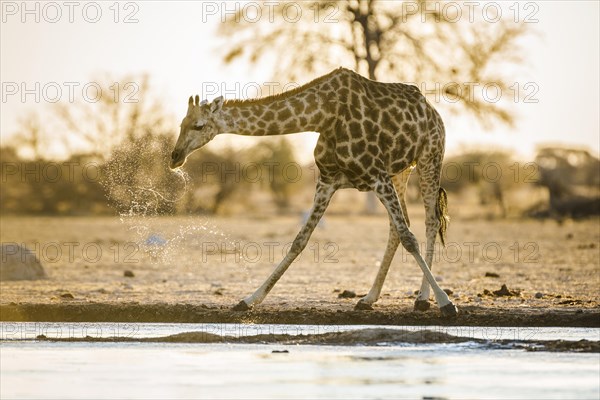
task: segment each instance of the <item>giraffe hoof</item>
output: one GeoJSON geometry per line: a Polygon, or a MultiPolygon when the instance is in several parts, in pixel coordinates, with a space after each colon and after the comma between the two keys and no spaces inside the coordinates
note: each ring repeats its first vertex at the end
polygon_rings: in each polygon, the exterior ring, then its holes
{"type": "Polygon", "coordinates": [[[423,311],[421,312],[427,311],[430,307],[430,302],[427,300],[421,300],[417,299],[414,304],[414,311],[423,311]]]}
{"type": "Polygon", "coordinates": [[[251,307],[243,300],[231,309],[234,311],[247,311],[251,309],[251,307]]]}
{"type": "Polygon", "coordinates": [[[440,308],[441,314],[445,317],[456,317],[458,313],[458,309],[457,308],[453,303],[450,303],[440,308]]]}
{"type": "Polygon", "coordinates": [[[362,301],[360,301],[355,305],[354,309],[357,310],[373,310],[373,309],[372,305],[362,301]]]}

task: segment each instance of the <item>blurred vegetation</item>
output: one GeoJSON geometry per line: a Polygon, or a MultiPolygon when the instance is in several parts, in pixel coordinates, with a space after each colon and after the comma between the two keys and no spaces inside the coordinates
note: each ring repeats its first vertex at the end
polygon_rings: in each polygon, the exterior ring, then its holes
{"type": "MultiPolygon", "coordinates": [[[[230,148],[203,148],[191,155],[181,173],[168,169],[168,160],[176,137],[175,119],[168,116],[159,105],[142,102],[124,103],[106,101],[102,104],[92,103],[75,104],[68,112],[63,105],[56,105],[53,119],[41,124],[39,114],[30,114],[24,118],[17,133],[0,147],[1,172],[0,209],[2,214],[67,215],[130,215],[135,216],[189,214],[235,214],[249,211],[258,214],[299,213],[310,205],[317,177],[315,165],[299,165],[289,142],[281,137],[261,138],[252,146],[238,150],[230,148]],[[46,150],[52,142],[64,138],[67,158],[58,161],[47,156],[46,150]],[[80,126],[75,124],[76,118],[85,118],[85,123],[80,126]]],[[[450,208],[470,211],[470,215],[496,218],[528,216],[546,218],[582,217],[600,214],[600,161],[586,150],[561,148],[540,148],[534,161],[524,163],[503,151],[471,151],[445,159],[441,184],[450,192],[450,208]]],[[[336,196],[331,212],[357,213],[358,192],[346,191],[336,196]]],[[[419,201],[417,176],[413,173],[407,192],[408,203],[419,201]]],[[[146,80],[139,97],[152,98],[149,84],[146,80]]]]}
{"type": "Polygon", "coordinates": [[[565,217],[572,217],[576,218],[600,214],[600,160],[592,155],[587,150],[549,147],[540,149],[536,157],[536,163],[539,167],[539,177],[538,184],[546,188],[549,196],[548,207],[544,205],[530,209],[531,216],[560,218],[565,217]]]}

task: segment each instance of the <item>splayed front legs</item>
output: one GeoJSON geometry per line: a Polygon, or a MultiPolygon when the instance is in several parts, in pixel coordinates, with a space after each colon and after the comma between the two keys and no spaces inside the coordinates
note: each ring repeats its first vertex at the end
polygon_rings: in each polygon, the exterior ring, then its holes
{"type": "Polygon", "coordinates": [[[292,263],[305,247],[312,233],[320,220],[337,188],[334,184],[325,184],[319,180],[317,187],[312,210],[310,215],[306,222],[294,240],[290,249],[284,258],[264,283],[250,296],[246,298],[236,305],[233,309],[237,311],[242,311],[247,310],[263,301],[266,296],[292,263]]]}

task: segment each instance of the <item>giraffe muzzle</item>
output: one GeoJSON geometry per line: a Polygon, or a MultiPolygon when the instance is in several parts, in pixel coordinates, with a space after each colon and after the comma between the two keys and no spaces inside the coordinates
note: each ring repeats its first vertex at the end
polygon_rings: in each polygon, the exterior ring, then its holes
{"type": "Polygon", "coordinates": [[[176,169],[180,167],[185,163],[185,158],[181,155],[184,154],[180,151],[176,150],[174,150],[171,155],[170,168],[172,169],[176,169]]]}

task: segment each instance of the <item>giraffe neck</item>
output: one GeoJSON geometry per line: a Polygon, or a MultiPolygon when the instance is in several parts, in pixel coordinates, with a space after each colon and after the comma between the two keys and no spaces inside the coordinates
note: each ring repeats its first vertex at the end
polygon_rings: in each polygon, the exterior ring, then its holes
{"type": "Polygon", "coordinates": [[[326,79],[321,82],[305,87],[300,87],[289,92],[259,99],[245,100],[230,100],[225,102],[222,109],[223,117],[222,132],[252,136],[259,136],[282,135],[310,131],[321,132],[326,123],[329,106],[335,103],[335,92],[329,84],[330,79],[326,79]]]}

